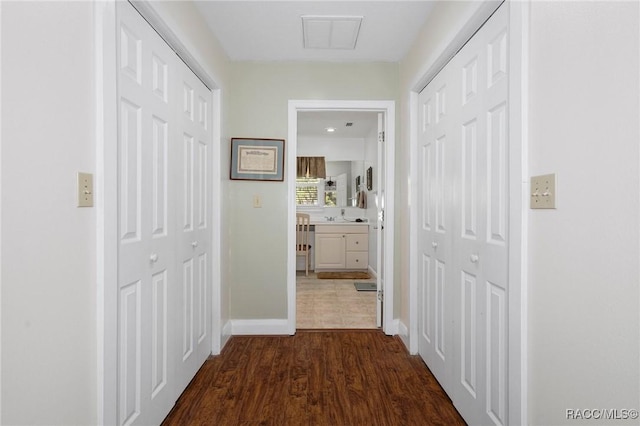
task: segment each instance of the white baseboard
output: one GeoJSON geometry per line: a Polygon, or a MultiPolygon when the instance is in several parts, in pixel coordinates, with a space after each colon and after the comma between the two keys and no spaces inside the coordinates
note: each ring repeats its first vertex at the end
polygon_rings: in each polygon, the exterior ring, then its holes
{"type": "Polygon", "coordinates": [[[377,279],[377,274],[375,270],[369,265],[368,267],[368,271],[372,277],[373,279],[377,279]]]}
{"type": "Polygon", "coordinates": [[[231,320],[228,320],[224,325],[222,331],[221,340],[221,344],[220,349],[222,350],[225,346],[231,337],[232,335],[232,325],[231,320]]]}
{"type": "Polygon", "coordinates": [[[393,320],[386,323],[385,331],[384,329],[386,335],[396,335],[398,334],[399,326],[399,322],[398,318],[393,320]]]}
{"type": "Polygon", "coordinates": [[[409,332],[408,328],[402,321],[398,320],[398,334],[406,348],[409,350],[410,346],[410,341],[409,332]]]}
{"type": "Polygon", "coordinates": [[[288,320],[286,319],[263,319],[259,320],[230,320],[231,328],[231,335],[289,335],[288,320]]]}

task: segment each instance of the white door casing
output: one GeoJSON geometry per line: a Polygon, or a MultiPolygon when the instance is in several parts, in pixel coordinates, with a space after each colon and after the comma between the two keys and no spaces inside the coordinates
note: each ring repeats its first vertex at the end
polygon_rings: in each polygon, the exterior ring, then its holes
{"type": "Polygon", "coordinates": [[[418,270],[419,318],[419,352],[445,389],[467,422],[474,424],[506,424],[508,420],[508,359],[507,355],[508,305],[508,164],[508,24],[507,7],[501,7],[494,15],[440,72],[419,96],[419,126],[418,187],[419,229],[418,244],[421,263],[418,270]]]}
{"type": "MultiPolygon", "coordinates": [[[[385,194],[385,203],[390,206],[394,206],[394,183],[395,145],[395,101],[351,101],[329,100],[290,100],[288,107],[288,131],[289,147],[286,154],[287,158],[286,170],[296,170],[297,115],[298,111],[363,111],[382,112],[385,116],[385,133],[387,137],[383,147],[387,169],[384,180],[385,194]]],[[[385,229],[383,265],[378,265],[378,269],[384,271],[383,284],[384,295],[382,328],[386,334],[397,334],[398,322],[394,318],[393,308],[394,234],[394,212],[392,208],[385,212],[385,220],[388,225],[385,229]]],[[[295,235],[294,228],[296,207],[295,198],[295,176],[286,178],[288,185],[288,209],[289,225],[288,230],[287,283],[288,307],[287,332],[292,335],[296,333],[296,278],[295,235]]]]}
{"type": "Polygon", "coordinates": [[[376,180],[376,200],[370,200],[368,202],[375,201],[376,205],[376,224],[374,224],[376,240],[376,265],[378,270],[376,274],[376,286],[377,290],[376,307],[376,327],[382,327],[383,315],[384,289],[384,250],[385,246],[383,241],[384,235],[384,188],[386,175],[384,150],[385,146],[385,114],[378,112],[377,145],[377,168],[378,170],[376,180]]]}
{"type": "Polygon", "coordinates": [[[207,293],[211,291],[210,234],[208,226],[212,198],[207,195],[208,172],[211,168],[211,128],[210,124],[211,92],[197,78],[129,3],[123,2],[117,5],[118,25],[117,35],[118,137],[118,373],[117,388],[118,424],[159,424],[169,411],[177,398],[211,351],[211,300],[207,293]]]}

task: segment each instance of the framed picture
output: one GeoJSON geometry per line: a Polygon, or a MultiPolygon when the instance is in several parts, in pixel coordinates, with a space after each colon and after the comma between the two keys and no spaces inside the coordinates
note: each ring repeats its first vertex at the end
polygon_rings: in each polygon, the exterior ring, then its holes
{"type": "Polygon", "coordinates": [[[367,190],[371,191],[373,187],[372,171],[372,167],[369,167],[366,171],[366,184],[367,190]]]}
{"type": "Polygon", "coordinates": [[[355,180],[356,191],[359,191],[360,189],[361,181],[361,177],[359,176],[357,176],[355,180]]]}
{"type": "Polygon", "coordinates": [[[231,138],[231,156],[230,179],[235,180],[284,181],[284,176],[283,172],[284,166],[284,147],[285,141],[282,139],[261,139],[239,138],[231,138]]]}

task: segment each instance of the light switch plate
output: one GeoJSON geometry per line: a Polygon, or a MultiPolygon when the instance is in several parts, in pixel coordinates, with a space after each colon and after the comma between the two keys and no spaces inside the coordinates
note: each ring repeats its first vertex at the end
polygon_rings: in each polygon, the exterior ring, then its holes
{"type": "Polygon", "coordinates": [[[531,177],[530,208],[533,209],[556,209],[556,174],[548,174],[544,175],[531,177]]]}
{"type": "Polygon", "coordinates": [[[253,198],[253,207],[256,208],[261,208],[262,206],[261,196],[256,194],[253,198]]]}
{"type": "Polygon", "coordinates": [[[77,207],[93,207],[94,202],[93,199],[93,175],[89,173],[85,173],[79,172],[77,176],[77,184],[78,200],[77,207]]]}

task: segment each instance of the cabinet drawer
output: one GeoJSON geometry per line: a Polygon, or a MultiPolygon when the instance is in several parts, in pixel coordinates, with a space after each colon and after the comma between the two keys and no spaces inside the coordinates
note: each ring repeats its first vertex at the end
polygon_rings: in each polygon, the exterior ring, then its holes
{"type": "Polygon", "coordinates": [[[368,251],[368,234],[346,234],[346,251],[368,251]]]}
{"type": "Polygon", "coordinates": [[[368,225],[364,224],[356,225],[332,225],[322,223],[324,224],[315,224],[315,233],[331,233],[354,234],[368,234],[368,225]]]}
{"type": "Polygon", "coordinates": [[[355,251],[353,252],[346,252],[346,269],[368,269],[368,252],[359,252],[355,251]]]}

